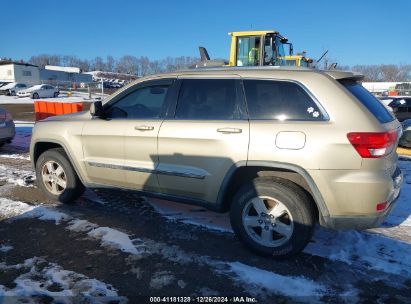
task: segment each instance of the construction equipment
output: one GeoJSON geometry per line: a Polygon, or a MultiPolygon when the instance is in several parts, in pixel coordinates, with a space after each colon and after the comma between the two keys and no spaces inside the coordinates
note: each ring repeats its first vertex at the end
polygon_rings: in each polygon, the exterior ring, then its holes
{"type": "Polygon", "coordinates": [[[230,66],[286,66],[311,67],[312,59],[306,57],[304,52],[301,54],[293,55],[293,46],[286,37],[282,36],[279,32],[273,30],[265,31],[248,31],[232,32],[228,33],[231,37],[230,57],[229,62],[222,60],[211,60],[206,49],[199,46],[201,61],[192,67],[207,67],[230,66]],[[289,46],[289,55],[286,55],[284,48],[289,46]]]}
{"type": "Polygon", "coordinates": [[[289,40],[276,31],[243,31],[241,32],[232,32],[228,34],[231,36],[231,45],[229,66],[256,66],[279,65],[285,65],[285,55],[284,46],[289,40]]]}
{"type": "Polygon", "coordinates": [[[287,66],[307,67],[312,67],[313,60],[312,59],[305,56],[306,55],[304,51],[302,54],[292,55],[292,52],[291,55],[285,56],[285,62],[287,66]]]}

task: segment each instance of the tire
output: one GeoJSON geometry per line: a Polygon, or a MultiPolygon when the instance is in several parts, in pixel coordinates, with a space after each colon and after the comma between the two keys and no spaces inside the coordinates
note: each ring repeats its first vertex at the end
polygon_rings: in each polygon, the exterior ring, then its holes
{"type": "Polygon", "coordinates": [[[38,93],[33,93],[32,98],[33,99],[39,99],[39,97],[38,93]]]}
{"type": "Polygon", "coordinates": [[[233,199],[230,212],[230,219],[232,227],[236,234],[245,245],[246,247],[259,254],[265,256],[271,256],[275,258],[282,259],[288,258],[302,251],[310,240],[312,235],[315,222],[315,214],[310,199],[303,189],[291,182],[278,178],[258,178],[240,188],[233,199]],[[249,225],[244,224],[246,220],[249,225]]]}
{"type": "Polygon", "coordinates": [[[57,93],[56,91],[53,95],[54,98],[57,98],[59,95],[58,91],[57,93]]]}
{"type": "Polygon", "coordinates": [[[83,194],[85,188],[77,175],[66,154],[62,148],[58,148],[52,149],[46,151],[41,154],[36,163],[36,173],[37,183],[42,192],[50,199],[54,201],[58,201],[64,203],[72,203],[83,194]],[[47,176],[51,179],[46,180],[47,176]]]}
{"type": "Polygon", "coordinates": [[[16,92],[15,91],[11,91],[10,94],[12,96],[16,96],[16,92]]]}

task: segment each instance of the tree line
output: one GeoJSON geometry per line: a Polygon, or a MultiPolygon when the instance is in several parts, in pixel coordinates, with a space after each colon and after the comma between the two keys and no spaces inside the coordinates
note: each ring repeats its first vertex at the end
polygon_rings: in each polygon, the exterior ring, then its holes
{"type": "MultiPolygon", "coordinates": [[[[84,72],[91,71],[98,71],[120,73],[142,76],[153,74],[178,70],[187,68],[199,61],[199,58],[186,56],[176,57],[169,57],[159,60],[153,60],[145,56],[138,57],[131,55],[125,55],[119,58],[115,58],[112,56],[107,56],[105,59],[99,56],[92,59],[81,59],[75,56],[67,55],[60,55],[40,54],[42,55],[33,56],[29,59],[29,63],[36,65],[42,68],[46,65],[71,66],[78,67],[84,72]]],[[[356,71],[362,73],[365,77],[364,81],[385,81],[390,82],[411,81],[411,65],[402,64],[398,65],[392,65],[380,64],[378,65],[373,65],[337,66],[337,69],[356,71]]],[[[323,67],[328,65],[324,62],[319,66],[323,67]]],[[[329,61],[326,57],[325,61],[329,61]]]]}
{"type": "Polygon", "coordinates": [[[388,82],[392,82],[411,81],[411,65],[407,65],[403,64],[399,65],[389,65],[381,64],[379,65],[356,65],[351,68],[351,70],[359,72],[365,76],[364,81],[377,82],[381,81],[388,82]]]}
{"type": "Polygon", "coordinates": [[[141,76],[165,72],[171,72],[173,71],[187,68],[199,61],[199,58],[186,56],[174,57],[169,57],[159,60],[152,60],[145,56],[138,57],[131,55],[125,55],[119,58],[115,58],[112,56],[108,56],[104,59],[98,56],[93,59],[81,59],[75,56],[67,55],[56,55],[43,54],[34,56],[29,59],[29,63],[36,65],[43,69],[47,65],[67,66],[78,67],[84,72],[93,71],[98,71],[120,73],[141,76]]]}

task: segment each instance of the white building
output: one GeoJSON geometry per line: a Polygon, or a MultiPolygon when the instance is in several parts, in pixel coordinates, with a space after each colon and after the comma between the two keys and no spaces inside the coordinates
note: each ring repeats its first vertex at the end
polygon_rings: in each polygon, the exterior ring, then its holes
{"type": "Polygon", "coordinates": [[[19,82],[31,85],[40,84],[40,74],[38,66],[26,63],[15,62],[11,61],[0,61],[0,82],[19,82]]]}

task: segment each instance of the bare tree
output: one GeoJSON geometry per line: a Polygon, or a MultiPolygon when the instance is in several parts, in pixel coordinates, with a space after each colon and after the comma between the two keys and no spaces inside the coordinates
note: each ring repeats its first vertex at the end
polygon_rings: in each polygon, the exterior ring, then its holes
{"type": "Polygon", "coordinates": [[[115,63],[116,65],[115,58],[114,60],[113,56],[109,55],[108,57],[107,55],[106,62],[106,70],[109,72],[114,72],[115,68],[115,63]]]}
{"type": "Polygon", "coordinates": [[[100,71],[104,71],[106,70],[106,66],[101,57],[97,56],[97,58],[96,56],[93,62],[93,70],[100,71]]]}
{"type": "Polygon", "coordinates": [[[136,57],[131,55],[125,55],[120,58],[117,63],[116,67],[116,71],[120,73],[124,73],[134,75],[138,75],[138,61],[136,57]]]}

